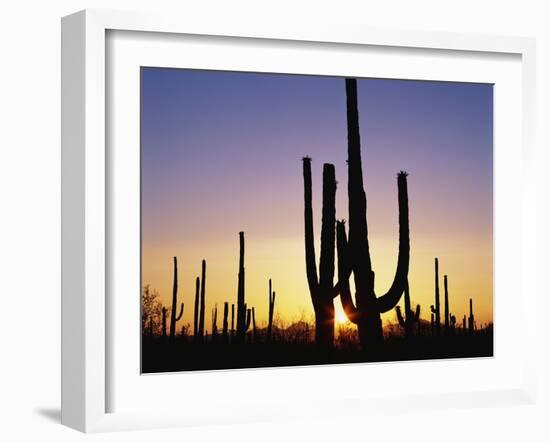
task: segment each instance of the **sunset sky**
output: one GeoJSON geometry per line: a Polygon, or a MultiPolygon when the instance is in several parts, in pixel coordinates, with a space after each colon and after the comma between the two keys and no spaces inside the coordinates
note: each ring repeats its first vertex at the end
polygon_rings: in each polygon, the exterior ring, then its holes
{"type": "MultiPolygon", "coordinates": [[[[347,219],[347,147],[345,82],[344,78],[152,68],[141,68],[142,282],[157,290],[166,306],[171,304],[172,256],[179,257],[179,300],[186,304],[182,324],[192,324],[195,277],[200,274],[201,259],[207,260],[206,309],[206,330],[211,331],[211,310],[216,303],[222,311],[224,300],[236,304],[239,243],[238,231],[245,231],[246,301],[256,309],[256,321],[261,325],[267,321],[269,277],[277,294],[275,315],[286,323],[314,316],[305,273],[302,156],[312,156],[314,217],[317,254],[319,248],[323,163],[334,163],[339,184],[337,192],[337,219],[347,219]]],[[[443,305],[443,275],[448,274],[451,313],[456,315],[459,325],[467,311],[469,297],[473,298],[477,325],[493,320],[492,222],[493,126],[493,85],[399,80],[362,79],[357,82],[365,189],[367,196],[370,247],[377,293],[383,294],[391,284],[397,260],[398,225],[396,172],[408,171],[411,247],[409,278],[412,305],[421,304],[421,316],[429,320],[429,306],[434,303],[434,257],[439,257],[441,296],[443,305]]],[[[395,310],[385,314],[382,319],[395,322],[395,310]]],[[[342,318],[341,302],[336,298],[337,318],[342,318]]]]}

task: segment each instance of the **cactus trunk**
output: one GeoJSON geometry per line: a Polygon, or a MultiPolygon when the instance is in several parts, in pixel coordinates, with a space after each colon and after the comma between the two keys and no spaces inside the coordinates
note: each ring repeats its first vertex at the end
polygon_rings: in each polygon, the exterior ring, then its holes
{"type": "Polygon", "coordinates": [[[450,318],[449,307],[448,288],[448,284],[447,275],[444,275],[444,310],[445,318],[444,322],[445,326],[445,334],[449,336],[450,328],[450,318]]]}
{"type": "Polygon", "coordinates": [[[195,339],[197,339],[199,335],[199,324],[198,320],[199,316],[199,304],[200,300],[199,296],[200,292],[200,278],[196,276],[196,289],[195,294],[194,315],[194,335],[195,339]]]}
{"type": "Polygon", "coordinates": [[[468,326],[468,330],[470,335],[473,335],[474,333],[474,324],[473,306],[473,302],[471,298],[470,297],[469,303],[469,307],[470,313],[469,311],[468,326]]]}
{"type": "Polygon", "coordinates": [[[239,262],[238,285],[237,308],[237,328],[236,335],[238,342],[244,342],[247,331],[250,325],[250,310],[246,308],[245,299],[245,272],[244,261],[245,249],[244,232],[239,232],[239,262]]]}
{"type": "Polygon", "coordinates": [[[374,293],[374,273],[372,269],[369,247],[367,217],[367,202],[363,182],[357,97],[357,83],[355,79],[346,79],[347,126],[348,132],[348,194],[349,220],[349,242],[346,236],[344,222],[338,222],[338,250],[339,271],[340,293],[343,307],[349,320],[357,325],[361,348],[368,354],[375,357],[380,354],[383,342],[382,324],[380,315],[394,308],[399,301],[407,285],[410,247],[409,236],[409,222],[407,176],[406,172],[400,172],[397,176],[399,220],[399,250],[394,279],[387,293],[379,297],[374,293]],[[356,291],[354,305],[347,280],[353,272],[356,291]]]}
{"type": "Polygon", "coordinates": [[[214,342],[218,334],[217,321],[217,306],[216,304],[212,312],[212,339],[214,342]]]}
{"type": "Polygon", "coordinates": [[[176,324],[181,318],[183,314],[184,308],[184,302],[181,303],[180,312],[177,316],[177,302],[178,280],[178,276],[177,257],[173,257],[174,272],[173,279],[173,292],[171,312],[170,321],[170,343],[174,343],[176,330],[176,324]]]}
{"type": "Polygon", "coordinates": [[[435,258],[435,306],[433,305],[430,306],[432,312],[435,316],[435,321],[434,325],[435,329],[435,335],[440,337],[440,302],[439,279],[439,273],[438,258],[435,258]]]}
{"type": "Polygon", "coordinates": [[[336,189],[335,170],[333,164],[323,164],[323,199],[321,233],[321,246],[319,270],[318,278],[314,242],[312,196],[311,159],[306,156],[303,161],[304,195],[305,208],[304,212],[305,230],[305,247],[307,279],[315,315],[315,340],[318,345],[329,348],[333,346],[334,336],[334,307],[333,298],[339,293],[333,284],[334,277],[335,239],[335,199],[336,189]]]}
{"type": "Polygon", "coordinates": [[[224,302],[224,307],[222,331],[223,340],[226,342],[228,341],[228,311],[229,309],[228,302],[224,302]]]}
{"type": "Polygon", "coordinates": [[[255,317],[255,309],[253,306],[252,311],[252,317],[253,333],[254,343],[258,342],[257,341],[257,331],[255,317]]]}
{"type": "Polygon", "coordinates": [[[235,306],[233,303],[231,306],[231,337],[233,338],[235,334],[235,326],[234,322],[235,316],[235,306]]]}
{"type": "Polygon", "coordinates": [[[274,312],[275,296],[275,292],[272,291],[272,281],[273,280],[269,279],[269,302],[268,323],[266,341],[269,343],[271,340],[272,335],[273,317],[274,312]]]}
{"type": "Polygon", "coordinates": [[[162,307],[162,336],[164,340],[167,336],[166,316],[167,311],[165,307],[162,307]]]}
{"type": "Polygon", "coordinates": [[[201,281],[200,288],[200,301],[199,324],[199,336],[201,339],[204,335],[205,315],[205,297],[206,275],[206,262],[203,258],[202,263],[201,281]]]}

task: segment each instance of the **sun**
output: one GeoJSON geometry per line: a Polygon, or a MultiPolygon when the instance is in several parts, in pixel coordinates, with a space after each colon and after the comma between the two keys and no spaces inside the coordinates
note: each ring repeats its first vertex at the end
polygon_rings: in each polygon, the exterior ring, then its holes
{"type": "Polygon", "coordinates": [[[344,311],[340,311],[336,313],[336,319],[337,323],[342,324],[343,324],[349,321],[344,311]]]}

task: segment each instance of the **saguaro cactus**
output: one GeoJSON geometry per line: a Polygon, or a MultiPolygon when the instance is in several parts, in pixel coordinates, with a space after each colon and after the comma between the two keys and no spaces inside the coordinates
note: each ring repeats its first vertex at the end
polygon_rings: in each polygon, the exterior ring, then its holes
{"type": "Polygon", "coordinates": [[[199,333],[199,310],[200,306],[199,304],[200,300],[199,295],[200,297],[200,279],[197,275],[196,280],[195,300],[194,307],[194,337],[198,339],[199,333]]]}
{"type": "Polygon", "coordinates": [[[170,320],[170,343],[174,343],[176,330],[176,324],[182,317],[184,310],[184,303],[182,302],[179,314],[176,317],[177,307],[177,300],[178,282],[178,278],[177,257],[173,257],[174,270],[173,283],[173,289],[172,306],[170,320]]]}
{"type": "Polygon", "coordinates": [[[409,239],[409,223],[407,173],[401,171],[397,176],[399,217],[399,251],[394,279],[388,292],[378,298],[374,292],[374,277],[369,250],[367,217],[367,202],[363,184],[358,110],[357,101],[357,84],[355,79],[346,79],[348,146],[348,194],[349,216],[349,243],[346,237],[344,222],[339,222],[337,227],[339,272],[340,292],[343,307],[349,320],[357,325],[362,349],[375,356],[382,347],[383,341],[382,325],[380,315],[394,308],[399,301],[406,287],[408,274],[410,246],[409,239]],[[353,272],[356,291],[355,295],[356,305],[353,304],[348,281],[350,272],[353,272]]]}
{"type": "Polygon", "coordinates": [[[254,341],[256,344],[257,340],[257,331],[255,317],[255,309],[256,308],[252,307],[251,312],[252,316],[253,334],[254,341]]]}
{"type": "Polygon", "coordinates": [[[228,302],[224,302],[224,307],[222,331],[222,335],[225,342],[227,342],[228,338],[228,313],[229,307],[228,302]]]}
{"type": "Polygon", "coordinates": [[[435,258],[435,306],[431,304],[430,308],[432,312],[435,316],[435,335],[440,337],[440,303],[439,280],[439,273],[438,258],[435,258]]]}
{"type": "Polygon", "coordinates": [[[237,307],[237,331],[236,335],[239,342],[243,342],[247,331],[250,326],[251,318],[251,313],[249,308],[248,310],[245,301],[245,278],[244,255],[245,251],[244,232],[239,232],[239,246],[240,244],[239,261],[238,286],[237,307]]]}
{"type": "Polygon", "coordinates": [[[467,331],[466,320],[466,315],[463,316],[462,329],[464,330],[462,330],[465,335],[467,331]]]}
{"type": "Polygon", "coordinates": [[[405,318],[402,314],[399,306],[396,307],[396,312],[399,324],[402,326],[405,331],[405,336],[408,338],[414,336],[415,330],[415,326],[419,323],[420,313],[420,305],[417,305],[415,313],[412,311],[411,307],[409,291],[409,286],[408,282],[407,282],[404,294],[405,302],[405,318]]]}
{"type": "Polygon", "coordinates": [[[333,346],[334,336],[334,306],[333,299],[338,293],[338,288],[333,285],[335,266],[334,262],[335,254],[335,198],[336,190],[335,169],[332,164],[323,164],[323,198],[321,233],[321,245],[319,269],[319,276],[318,278],[314,241],[312,195],[311,158],[305,157],[303,161],[304,195],[305,208],[304,212],[305,226],[305,250],[307,279],[315,315],[315,339],[317,344],[328,347],[333,346]]]}
{"type": "Polygon", "coordinates": [[[212,311],[212,336],[213,340],[217,337],[218,333],[217,322],[217,303],[212,311]]]}
{"type": "Polygon", "coordinates": [[[275,293],[272,289],[272,281],[273,280],[269,279],[269,308],[268,317],[267,338],[266,337],[267,343],[271,341],[272,334],[273,318],[274,311],[275,297],[275,293]]]}
{"type": "Polygon", "coordinates": [[[453,334],[454,333],[456,326],[456,319],[455,315],[451,315],[450,313],[450,330],[453,334]]]}
{"type": "Polygon", "coordinates": [[[206,262],[203,258],[202,265],[200,295],[200,303],[199,326],[199,334],[201,337],[204,336],[205,312],[205,298],[206,276],[206,262]]]}
{"type": "Polygon", "coordinates": [[[448,282],[447,275],[444,275],[444,306],[445,322],[444,320],[445,328],[445,334],[449,336],[450,328],[450,319],[449,305],[448,286],[448,282]]]}
{"type": "Polygon", "coordinates": [[[235,326],[234,322],[235,316],[235,306],[233,303],[231,306],[231,337],[234,337],[235,335],[235,326]]]}
{"type": "Polygon", "coordinates": [[[167,335],[167,328],[166,323],[167,309],[164,307],[162,307],[162,335],[163,341],[166,339],[167,335]]]}
{"type": "Polygon", "coordinates": [[[473,306],[473,302],[471,298],[470,297],[469,303],[469,307],[470,313],[469,311],[468,326],[469,334],[472,335],[474,334],[474,324],[473,306]]]}

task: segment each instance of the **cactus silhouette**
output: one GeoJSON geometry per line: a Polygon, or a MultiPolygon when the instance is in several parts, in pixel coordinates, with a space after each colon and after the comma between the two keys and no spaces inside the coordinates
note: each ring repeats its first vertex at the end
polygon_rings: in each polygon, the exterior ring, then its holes
{"type": "Polygon", "coordinates": [[[474,333],[474,324],[475,326],[473,311],[473,302],[471,298],[469,300],[469,307],[470,313],[469,311],[468,326],[468,330],[470,335],[473,335],[474,333]]]}
{"type": "Polygon", "coordinates": [[[275,293],[272,289],[272,281],[273,280],[269,279],[269,305],[268,320],[267,335],[266,339],[268,343],[269,342],[271,341],[272,334],[273,318],[274,311],[275,297],[275,293]]]}
{"type": "Polygon", "coordinates": [[[178,276],[177,257],[173,257],[174,270],[173,283],[173,289],[172,306],[170,320],[170,343],[174,343],[176,330],[176,324],[182,317],[184,310],[184,303],[182,302],[179,314],[176,317],[177,307],[177,302],[178,280],[178,276]]]}
{"type": "Polygon", "coordinates": [[[162,307],[162,336],[163,340],[165,340],[167,336],[167,328],[166,323],[167,309],[164,307],[162,307]]]}
{"type": "Polygon", "coordinates": [[[251,318],[251,311],[247,307],[245,300],[245,276],[244,257],[245,251],[244,232],[239,232],[239,262],[238,285],[237,308],[237,330],[236,334],[238,342],[244,342],[246,332],[250,326],[251,318]]]}
{"type": "Polygon", "coordinates": [[[222,333],[223,339],[226,343],[228,340],[228,313],[229,307],[228,302],[224,302],[224,309],[223,318],[222,333]]]}
{"type": "Polygon", "coordinates": [[[405,306],[405,317],[403,317],[400,307],[396,305],[396,312],[399,324],[405,331],[405,336],[409,338],[415,335],[415,326],[419,325],[420,313],[420,305],[417,305],[415,313],[411,308],[410,298],[409,291],[409,286],[408,282],[407,282],[404,294],[405,306]]]}
{"type": "Polygon", "coordinates": [[[431,329],[430,327],[431,332],[431,336],[434,337],[435,335],[435,316],[433,312],[431,312],[431,322],[430,320],[431,329]]]}
{"type": "Polygon", "coordinates": [[[204,337],[205,313],[205,298],[206,276],[206,262],[203,258],[202,263],[201,281],[200,286],[200,302],[199,325],[199,333],[200,337],[204,337]]]}
{"type": "Polygon", "coordinates": [[[202,340],[205,334],[204,326],[205,308],[205,297],[206,275],[206,262],[203,258],[202,263],[201,277],[196,277],[195,292],[194,319],[194,336],[195,340],[202,340]]]}
{"type": "Polygon", "coordinates": [[[231,337],[233,338],[235,335],[234,318],[235,320],[235,308],[234,310],[235,305],[233,303],[231,306],[231,337]]]}
{"type": "Polygon", "coordinates": [[[466,315],[463,316],[463,321],[462,326],[463,332],[465,335],[467,330],[466,321],[466,315]]]}
{"type": "Polygon", "coordinates": [[[363,350],[372,355],[378,354],[383,344],[383,334],[380,314],[395,308],[406,287],[408,274],[410,249],[409,236],[409,223],[407,173],[402,171],[397,174],[399,218],[399,251],[394,279],[387,293],[379,297],[374,293],[374,273],[372,269],[369,247],[367,217],[367,202],[363,182],[357,97],[357,83],[355,79],[346,79],[347,126],[348,136],[348,174],[349,242],[346,235],[344,222],[339,222],[337,227],[338,245],[338,255],[339,267],[340,295],[343,307],[349,320],[358,326],[359,339],[363,350]],[[356,306],[352,299],[349,284],[349,276],[353,272],[356,292],[355,296],[356,306]]]}
{"type": "Polygon", "coordinates": [[[440,303],[439,280],[439,273],[438,258],[435,258],[435,306],[433,305],[430,306],[431,311],[435,316],[435,335],[440,337],[440,303]]]}
{"type": "Polygon", "coordinates": [[[254,341],[256,344],[257,340],[257,331],[255,317],[255,310],[254,306],[251,310],[252,316],[253,334],[254,341]]]}
{"type": "Polygon", "coordinates": [[[334,262],[335,254],[335,198],[336,190],[335,169],[332,164],[323,164],[323,199],[321,230],[321,245],[319,269],[319,276],[318,278],[314,241],[312,195],[311,158],[305,157],[303,161],[304,195],[305,208],[304,212],[305,228],[305,248],[307,280],[315,314],[315,340],[318,345],[332,347],[334,339],[334,298],[338,293],[338,287],[333,285],[335,266],[334,262]]]}
{"type": "Polygon", "coordinates": [[[450,330],[450,317],[449,306],[448,285],[448,280],[447,275],[444,275],[444,310],[445,318],[444,322],[445,326],[445,334],[449,336],[450,330]]]}
{"type": "Polygon", "coordinates": [[[218,334],[217,322],[217,303],[212,311],[212,337],[214,341],[218,334]]]}
{"type": "Polygon", "coordinates": [[[194,310],[194,335],[195,339],[197,339],[199,335],[199,319],[200,297],[199,299],[200,293],[200,278],[196,276],[196,283],[194,310]]]}

